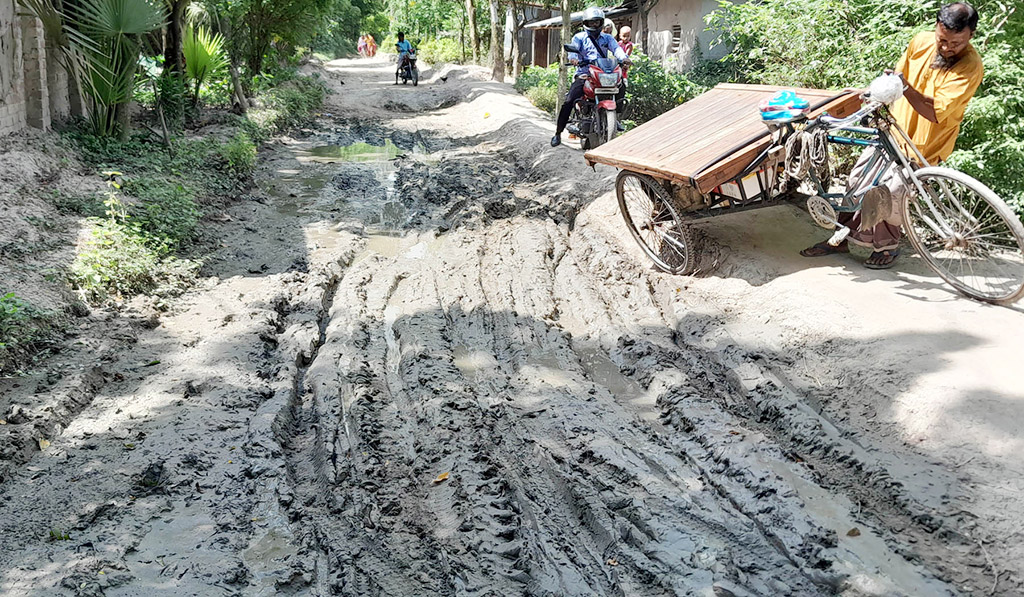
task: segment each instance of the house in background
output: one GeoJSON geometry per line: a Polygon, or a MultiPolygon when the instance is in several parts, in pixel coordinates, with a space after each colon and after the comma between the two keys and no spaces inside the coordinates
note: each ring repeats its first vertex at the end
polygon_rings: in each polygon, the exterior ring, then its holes
{"type": "MultiPolygon", "coordinates": [[[[715,37],[712,32],[705,31],[704,16],[719,7],[717,0],[659,0],[647,14],[647,48],[641,48],[647,55],[673,70],[684,71],[691,67],[698,56],[712,60],[720,58],[728,52],[724,46],[711,47],[715,37]]],[[[559,11],[551,11],[551,17],[530,22],[524,27],[524,31],[530,32],[531,39],[523,44],[524,50],[529,43],[535,50],[526,56],[525,64],[544,66],[557,61],[560,44],[561,17],[559,11]]],[[[642,20],[637,0],[629,0],[620,6],[605,9],[606,15],[616,24],[616,30],[627,25],[631,28],[633,41],[639,46],[644,38],[642,20]]],[[[572,13],[571,20],[575,26],[579,26],[583,15],[581,11],[572,13]]]]}

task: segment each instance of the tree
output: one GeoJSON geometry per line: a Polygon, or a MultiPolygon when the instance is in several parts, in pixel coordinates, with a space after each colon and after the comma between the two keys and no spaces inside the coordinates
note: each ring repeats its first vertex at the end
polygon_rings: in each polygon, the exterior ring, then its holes
{"type": "Polygon", "coordinates": [[[503,83],[505,74],[505,66],[503,46],[503,35],[501,29],[501,21],[499,18],[499,0],[490,0],[491,44],[492,79],[503,83]]]}
{"type": "Polygon", "coordinates": [[[474,63],[479,63],[479,59],[480,41],[478,32],[474,0],[465,0],[465,8],[469,27],[470,41],[474,63]]]}
{"type": "Polygon", "coordinates": [[[560,9],[562,20],[562,25],[560,33],[561,45],[558,55],[559,59],[558,97],[560,107],[566,96],[568,88],[567,81],[566,54],[564,46],[569,44],[571,40],[571,19],[570,4],[569,0],[560,0],[560,9]]]}

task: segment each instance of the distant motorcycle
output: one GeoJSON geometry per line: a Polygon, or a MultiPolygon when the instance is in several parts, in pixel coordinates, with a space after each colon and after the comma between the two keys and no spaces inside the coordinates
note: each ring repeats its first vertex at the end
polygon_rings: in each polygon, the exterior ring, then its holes
{"type": "Polygon", "coordinates": [[[411,79],[414,86],[418,85],[419,72],[416,63],[418,59],[414,50],[408,53],[404,53],[400,56],[396,73],[396,85],[400,77],[404,85],[411,79]]]}
{"type": "MultiPolygon", "coordinates": [[[[608,58],[600,58],[595,61],[580,61],[581,65],[589,67],[584,86],[584,95],[573,108],[567,128],[570,133],[579,136],[583,150],[591,149],[611,140],[618,134],[617,111],[617,96],[626,73],[618,60],[609,54],[608,58]]],[[[564,45],[565,50],[581,55],[580,50],[573,45],[564,45]]]]}

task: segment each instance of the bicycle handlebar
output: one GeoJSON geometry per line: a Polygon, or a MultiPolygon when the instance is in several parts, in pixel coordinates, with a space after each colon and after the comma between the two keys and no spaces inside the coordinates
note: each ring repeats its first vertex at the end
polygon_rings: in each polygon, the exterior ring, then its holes
{"type": "Polygon", "coordinates": [[[884,104],[880,102],[869,100],[858,111],[844,118],[837,118],[826,115],[821,115],[816,121],[829,129],[840,129],[845,128],[859,121],[864,117],[872,113],[884,104]]]}

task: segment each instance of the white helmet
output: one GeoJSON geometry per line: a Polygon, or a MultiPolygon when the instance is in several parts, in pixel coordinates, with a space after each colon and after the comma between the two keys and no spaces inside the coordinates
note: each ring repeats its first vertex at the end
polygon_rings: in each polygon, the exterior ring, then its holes
{"type": "Polygon", "coordinates": [[[584,11],[583,23],[586,30],[592,32],[600,31],[603,26],[605,17],[604,11],[597,7],[589,7],[584,11]]]}

